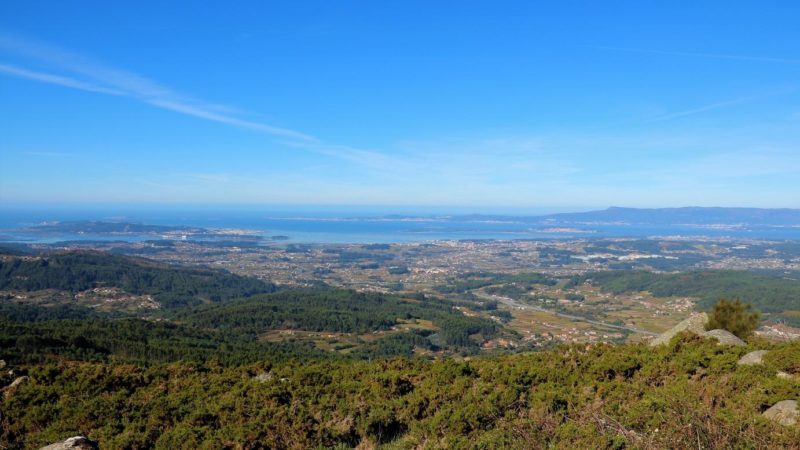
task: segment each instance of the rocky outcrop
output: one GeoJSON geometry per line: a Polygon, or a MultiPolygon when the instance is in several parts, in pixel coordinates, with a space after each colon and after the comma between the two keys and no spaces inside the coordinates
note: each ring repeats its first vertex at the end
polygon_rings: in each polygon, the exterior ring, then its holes
{"type": "Polygon", "coordinates": [[[696,313],[682,321],[669,330],[661,334],[650,342],[650,346],[656,346],[669,343],[672,338],[682,332],[690,332],[704,337],[715,338],[718,340],[720,345],[727,345],[742,346],[746,345],[742,340],[726,330],[718,329],[706,331],[705,328],[709,320],[707,313],[696,313]]]}
{"type": "Polygon", "coordinates": [[[99,450],[98,444],[84,436],[76,436],[67,439],[63,442],[59,443],[55,443],[41,448],[40,450],[99,450]]]}
{"type": "Polygon", "coordinates": [[[682,321],[669,330],[663,333],[651,341],[650,342],[650,346],[656,346],[669,343],[673,337],[682,332],[686,331],[701,335],[705,332],[705,327],[709,319],[707,314],[703,312],[703,313],[694,314],[688,318],[682,321]]]}
{"type": "Polygon", "coordinates": [[[730,332],[726,330],[722,329],[716,329],[705,332],[701,335],[705,337],[715,338],[719,341],[719,345],[746,346],[745,342],[730,332]]]}
{"type": "Polygon", "coordinates": [[[797,401],[793,400],[785,400],[777,403],[768,409],[763,414],[763,416],[770,420],[785,426],[791,426],[797,424],[800,419],[800,412],[798,409],[797,401]]]}
{"type": "Polygon", "coordinates": [[[767,350],[759,350],[748,353],[741,358],[740,359],[737,364],[742,365],[755,365],[762,364],[763,360],[763,357],[767,354],[767,350]]]}

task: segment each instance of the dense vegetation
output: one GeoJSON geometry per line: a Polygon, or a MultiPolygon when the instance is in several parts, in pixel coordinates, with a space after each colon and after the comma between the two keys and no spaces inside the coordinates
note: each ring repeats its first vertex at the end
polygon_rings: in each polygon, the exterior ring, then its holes
{"type": "MultiPolygon", "coordinates": [[[[777,313],[800,310],[800,281],[779,276],[742,271],[707,270],[677,273],[657,273],[642,271],[616,271],[594,272],[575,277],[569,282],[568,287],[577,285],[588,280],[605,290],[617,294],[629,292],[648,291],[658,297],[677,296],[699,297],[699,308],[708,310],[721,298],[737,299],[750,304],[756,309],[766,313],[777,313]]],[[[800,326],[800,318],[784,317],[789,321],[793,320],[800,326]]]]}
{"type": "Polygon", "coordinates": [[[99,316],[96,312],[89,308],[79,305],[65,304],[53,305],[46,307],[39,306],[17,301],[10,301],[4,300],[0,296],[0,319],[11,321],[30,322],[63,319],[84,319],[99,316]]]}
{"type": "MultiPolygon", "coordinates": [[[[725,347],[697,337],[678,336],[668,345],[653,349],[643,345],[564,347],[554,351],[467,361],[395,359],[370,362],[328,361],[279,363],[269,360],[240,366],[176,363],[149,367],[64,361],[14,368],[18,375],[29,375],[30,379],[0,398],[2,429],[0,448],[35,448],[77,434],[86,434],[105,448],[222,449],[356,447],[380,446],[387,449],[444,448],[799,448],[800,427],[784,427],[764,420],[759,413],[778,401],[800,396],[800,383],[775,376],[776,370],[800,373],[800,343],[775,345],[761,366],[737,366],[737,359],[752,348],[725,347]]],[[[9,384],[10,377],[2,376],[0,383],[9,384]]]]}
{"type": "Polygon", "coordinates": [[[103,286],[113,286],[134,294],[150,294],[166,308],[198,304],[204,301],[218,301],[240,297],[246,297],[261,293],[268,293],[276,291],[274,284],[255,279],[238,276],[227,272],[160,265],[148,260],[91,252],[70,252],[49,255],[39,258],[0,258],[0,289],[28,291],[51,289],[76,292],[103,286]]]}
{"type": "Polygon", "coordinates": [[[15,363],[37,363],[53,358],[64,358],[72,360],[150,364],[180,361],[206,362],[211,361],[226,365],[242,364],[265,359],[275,360],[321,358],[336,358],[334,354],[315,349],[310,343],[290,342],[272,343],[258,342],[246,336],[221,330],[205,330],[164,322],[155,322],[138,319],[111,320],[99,318],[88,320],[53,320],[35,323],[0,320],[0,359],[15,363]]]}

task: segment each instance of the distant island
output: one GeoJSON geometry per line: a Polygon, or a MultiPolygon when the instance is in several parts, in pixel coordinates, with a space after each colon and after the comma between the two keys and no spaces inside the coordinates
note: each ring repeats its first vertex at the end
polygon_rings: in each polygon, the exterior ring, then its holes
{"type": "Polygon", "coordinates": [[[60,221],[48,222],[23,228],[19,230],[27,234],[65,234],[95,236],[158,236],[168,239],[221,239],[258,240],[264,239],[260,231],[230,228],[206,228],[182,225],[158,225],[127,222],[83,220],[84,221],[60,221]]]}
{"type": "Polygon", "coordinates": [[[176,226],[154,225],[128,222],[94,221],[85,220],[81,221],[48,222],[25,228],[29,231],[69,233],[88,234],[155,234],[179,232],[188,233],[204,233],[209,230],[195,227],[176,226]]]}

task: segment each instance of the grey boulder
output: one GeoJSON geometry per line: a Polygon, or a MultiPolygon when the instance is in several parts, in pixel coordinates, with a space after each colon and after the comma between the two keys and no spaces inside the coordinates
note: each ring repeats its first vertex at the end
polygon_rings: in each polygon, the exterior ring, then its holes
{"type": "Polygon", "coordinates": [[[772,421],[785,426],[791,426],[797,424],[798,420],[800,417],[800,411],[798,411],[798,405],[796,400],[784,400],[777,403],[764,412],[763,416],[772,421]]]}
{"type": "Polygon", "coordinates": [[[84,436],[76,436],[66,439],[64,442],[56,443],[43,447],[39,450],[99,450],[98,444],[84,436]]]}
{"type": "Polygon", "coordinates": [[[745,342],[730,332],[726,330],[722,329],[716,329],[705,332],[701,336],[715,338],[719,341],[719,345],[746,346],[745,342]]]}
{"type": "Polygon", "coordinates": [[[755,365],[762,364],[763,357],[767,354],[767,350],[759,350],[748,353],[741,358],[738,362],[739,365],[755,365]]]}
{"type": "Polygon", "coordinates": [[[4,394],[5,398],[8,398],[14,394],[19,387],[23,385],[29,381],[29,376],[21,376],[16,378],[13,382],[4,388],[2,390],[4,394]]]}

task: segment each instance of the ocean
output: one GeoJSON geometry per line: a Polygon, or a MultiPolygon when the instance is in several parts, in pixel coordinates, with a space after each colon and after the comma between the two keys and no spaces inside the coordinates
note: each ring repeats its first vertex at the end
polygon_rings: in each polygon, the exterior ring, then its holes
{"type": "Polygon", "coordinates": [[[98,235],[70,233],[31,233],[24,228],[47,222],[84,221],[120,221],[155,225],[188,226],[207,228],[226,228],[254,230],[265,237],[284,236],[287,243],[391,243],[454,240],[574,239],[581,238],[682,236],[687,237],[724,237],[753,239],[800,240],[800,228],[774,227],[702,227],[683,225],[572,224],[534,223],[528,220],[505,217],[500,221],[473,217],[467,218],[424,211],[418,214],[408,213],[402,216],[389,216],[386,210],[302,210],[249,208],[245,209],[225,208],[214,209],[124,208],[106,208],[0,209],[0,242],[39,242],[48,243],[73,240],[117,240],[134,241],[154,239],[153,234],[98,235]]]}

